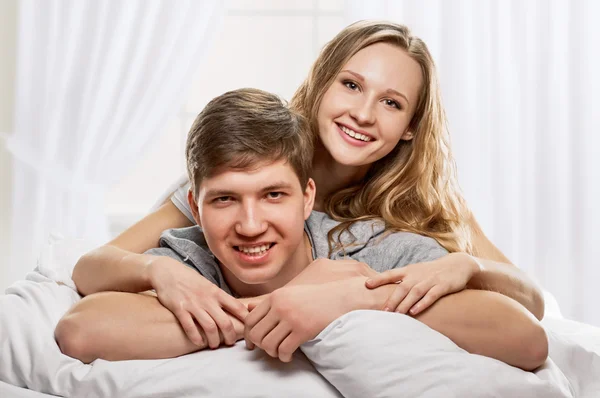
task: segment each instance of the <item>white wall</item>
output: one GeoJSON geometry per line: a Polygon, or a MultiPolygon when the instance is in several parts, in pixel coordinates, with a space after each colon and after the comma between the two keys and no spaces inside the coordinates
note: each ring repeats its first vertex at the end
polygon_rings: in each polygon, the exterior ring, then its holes
{"type": "MultiPolygon", "coordinates": [[[[0,133],[10,134],[13,127],[14,88],[16,57],[16,34],[17,0],[1,0],[0,6],[0,133]]],[[[11,165],[10,156],[6,149],[4,140],[0,139],[0,292],[4,291],[9,282],[5,273],[9,247],[11,187],[11,165]]]]}
{"type": "Polygon", "coordinates": [[[253,87],[273,92],[289,100],[307,74],[321,47],[345,26],[344,0],[260,0],[227,0],[226,5],[226,14],[221,32],[206,57],[207,61],[199,66],[194,79],[189,84],[184,107],[174,117],[162,136],[152,144],[134,169],[109,191],[106,203],[106,213],[109,217],[112,233],[116,234],[144,216],[165,190],[185,172],[184,150],[186,137],[192,122],[208,101],[224,92],[242,87],[253,87]]]}

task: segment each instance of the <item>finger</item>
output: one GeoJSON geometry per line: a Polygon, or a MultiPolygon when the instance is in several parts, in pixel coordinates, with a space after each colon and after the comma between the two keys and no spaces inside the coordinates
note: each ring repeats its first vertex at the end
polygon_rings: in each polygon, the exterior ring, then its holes
{"type": "Polygon", "coordinates": [[[249,340],[259,347],[264,349],[263,340],[270,332],[276,328],[279,323],[279,319],[271,311],[253,327],[249,330],[248,335],[249,340]]]}
{"type": "Polygon", "coordinates": [[[402,282],[394,289],[392,293],[389,297],[384,305],[383,311],[394,311],[398,306],[405,298],[411,289],[412,286],[407,282],[402,282]]]}
{"type": "Polygon", "coordinates": [[[270,309],[270,303],[267,299],[257,306],[248,314],[244,320],[244,323],[246,327],[246,330],[250,330],[264,317],[269,313],[270,309]]]}
{"type": "Polygon", "coordinates": [[[215,322],[219,330],[223,336],[224,343],[228,345],[232,345],[236,342],[237,338],[235,329],[232,321],[227,313],[225,313],[221,307],[216,306],[211,308],[207,309],[208,314],[210,315],[215,322]]]}
{"type": "Polygon", "coordinates": [[[294,353],[303,342],[300,338],[300,334],[292,333],[287,336],[279,346],[278,356],[281,362],[291,362],[294,353]]]}
{"type": "Polygon", "coordinates": [[[431,282],[420,282],[411,288],[409,292],[399,305],[397,307],[395,311],[401,313],[406,314],[408,311],[414,304],[425,296],[432,286],[431,282]]]}
{"type": "Polygon", "coordinates": [[[193,311],[192,313],[205,334],[208,342],[208,346],[213,349],[219,347],[220,343],[219,329],[213,319],[204,309],[198,308],[193,311]]]}
{"type": "Polygon", "coordinates": [[[243,323],[249,311],[244,304],[240,301],[231,296],[224,292],[223,293],[222,297],[219,298],[219,302],[223,308],[229,312],[229,313],[237,318],[243,323]]]}
{"type": "Polygon", "coordinates": [[[254,302],[249,302],[248,305],[248,311],[250,312],[254,310],[257,306],[258,304],[254,302]]]}
{"type": "Polygon", "coordinates": [[[280,323],[267,334],[262,341],[262,347],[267,353],[269,355],[274,358],[278,358],[279,348],[280,345],[292,331],[290,327],[281,321],[280,323]]]}
{"type": "Polygon", "coordinates": [[[182,311],[175,314],[185,333],[189,339],[193,343],[198,346],[203,346],[205,342],[200,333],[197,326],[192,317],[187,311],[182,311]]]}
{"type": "Polygon", "coordinates": [[[449,289],[445,289],[442,285],[436,285],[431,288],[425,296],[414,305],[412,307],[409,311],[411,315],[415,316],[423,311],[428,308],[439,299],[444,296],[450,293],[449,289]]]}
{"type": "Polygon", "coordinates": [[[389,270],[382,273],[376,275],[368,279],[365,283],[368,288],[375,288],[386,284],[395,283],[402,280],[405,276],[405,272],[401,269],[392,269],[394,270],[389,270]]]}
{"type": "Polygon", "coordinates": [[[245,320],[244,338],[246,343],[246,347],[251,350],[254,349],[255,345],[249,337],[249,333],[252,328],[265,316],[266,316],[270,309],[270,301],[265,300],[249,313],[245,320]]]}

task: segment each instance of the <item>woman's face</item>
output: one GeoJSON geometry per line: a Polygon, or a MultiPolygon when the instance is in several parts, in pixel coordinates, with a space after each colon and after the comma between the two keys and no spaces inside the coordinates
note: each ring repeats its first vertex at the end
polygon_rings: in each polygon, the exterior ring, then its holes
{"type": "Polygon", "coordinates": [[[420,65],[401,48],[387,43],[376,43],[357,52],[344,66],[324,95],[317,114],[320,140],[336,162],[349,166],[361,166],[371,164],[389,154],[400,140],[410,140],[413,136],[408,128],[416,106],[422,83],[422,75],[420,65]]]}

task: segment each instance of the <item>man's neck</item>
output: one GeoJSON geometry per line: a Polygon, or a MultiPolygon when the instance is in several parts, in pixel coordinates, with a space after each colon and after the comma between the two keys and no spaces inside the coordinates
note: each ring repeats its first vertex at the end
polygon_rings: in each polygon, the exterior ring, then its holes
{"type": "Polygon", "coordinates": [[[293,279],[309,265],[314,260],[313,255],[311,242],[306,232],[304,232],[302,241],[295,252],[291,255],[287,262],[282,268],[279,274],[272,279],[262,284],[247,284],[241,281],[225,267],[221,266],[224,278],[234,294],[240,297],[254,297],[270,293],[279,288],[284,286],[293,279]]]}

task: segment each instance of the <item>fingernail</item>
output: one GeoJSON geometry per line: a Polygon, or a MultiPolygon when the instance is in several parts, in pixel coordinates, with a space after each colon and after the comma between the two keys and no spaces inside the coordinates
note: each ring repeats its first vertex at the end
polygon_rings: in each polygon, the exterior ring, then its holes
{"type": "Polygon", "coordinates": [[[417,309],[413,308],[411,310],[410,308],[410,312],[413,316],[414,315],[419,311],[417,309]]]}
{"type": "Polygon", "coordinates": [[[388,312],[390,311],[390,308],[388,307],[386,307],[382,310],[388,312]]]}

